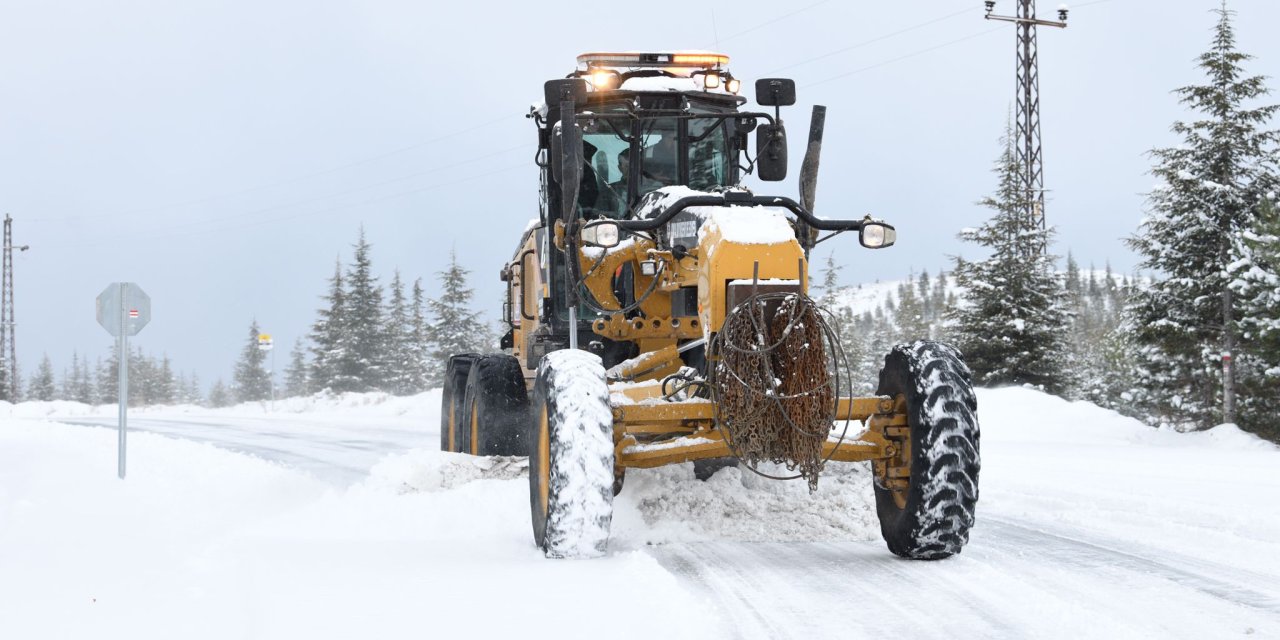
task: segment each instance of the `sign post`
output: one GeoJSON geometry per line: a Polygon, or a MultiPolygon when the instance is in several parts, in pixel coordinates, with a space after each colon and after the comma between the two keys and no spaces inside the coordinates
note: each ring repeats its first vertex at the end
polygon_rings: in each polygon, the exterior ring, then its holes
{"type": "Polygon", "coordinates": [[[267,351],[271,353],[269,372],[270,390],[270,412],[274,411],[275,388],[274,387],[274,362],[273,339],[271,335],[263,333],[258,335],[258,348],[263,351],[267,351]]]}
{"type": "Polygon", "coordinates": [[[128,348],[128,337],[136,334],[149,322],[151,315],[150,297],[134,283],[111,283],[98,297],[96,303],[97,322],[113,336],[117,337],[118,377],[118,418],[119,422],[118,443],[118,477],[124,479],[126,471],[126,449],[129,353],[128,348]]]}

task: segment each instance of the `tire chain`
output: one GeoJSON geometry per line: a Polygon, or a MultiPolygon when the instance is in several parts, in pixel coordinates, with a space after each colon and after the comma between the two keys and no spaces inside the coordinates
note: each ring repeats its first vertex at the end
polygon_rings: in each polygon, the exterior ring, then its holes
{"type": "Polygon", "coordinates": [[[836,389],[832,380],[828,326],[812,299],[792,294],[782,297],[771,320],[767,315],[771,293],[750,298],[729,314],[719,335],[718,351],[720,358],[712,384],[717,400],[719,422],[735,455],[753,472],[763,460],[780,464],[807,480],[811,492],[816,491],[819,475],[824,466],[823,447],[834,419],[836,389]]]}

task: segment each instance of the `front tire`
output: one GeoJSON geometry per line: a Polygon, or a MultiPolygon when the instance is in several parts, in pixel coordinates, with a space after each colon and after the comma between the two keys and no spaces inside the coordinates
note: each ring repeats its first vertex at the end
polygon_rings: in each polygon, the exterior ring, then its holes
{"type": "Polygon", "coordinates": [[[546,355],[541,361],[535,383],[529,442],[530,450],[529,472],[532,521],[534,540],[548,558],[585,558],[603,556],[606,552],[613,510],[614,452],[612,415],[602,362],[598,356],[579,350],[561,350],[546,355]]]}
{"type": "Polygon", "coordinates": [[[941,559],[959,553],[968,540],[975,519],[980,461],[976,397],[971,386],[971,374],[957,350],[947,344],[931,341],[920,341],[910,344],[899,344],[886,356],[877,394],[894,397],[905,396],[909,428],[908,436],[910,475],[907,490],[894,491],[875,482],[875,496],[882,534],[890,551],[899,556],[915,559],[941,559]]]}

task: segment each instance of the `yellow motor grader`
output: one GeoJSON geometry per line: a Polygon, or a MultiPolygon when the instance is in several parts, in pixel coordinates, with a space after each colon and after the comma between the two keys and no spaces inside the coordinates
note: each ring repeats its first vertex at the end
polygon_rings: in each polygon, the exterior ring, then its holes
{"type": "Polygon", "coordinates": [[[707,53],[584,53],[570,76],[545,83],[545,101],[531,110],[539,141],[540,207],[501,273],[507,292],[501,355],[457,354],[447,364],[441,419],[441,449],[478,455],[528,455],[533,537],[548,557],[591,557],[606,552],[614,496],[622,490],[626,469],[692,462],[700,478],[729,463],[769,477],[806,479],[813,490],[827,461],[870,461],[882,534],[893,554],[929,560],[954,555],[967,542],[978,494],[979,433],[969,371],[954,348],[930,340],[898,345],[887,354],[875,396],[854,397],[843,352],[827,313],[809,297],[809,253],[816,243],[841,232],[855,232],[866,249],[889,248],[897,238],[894,227],[873,218],[839,220],[819,218],[812,212],[826,108],[815,106],[800,178],[800,199],[754,193],[740,185],[747,173],[769,183],[786,179],[787,141],[780,108],[795,104],[795,82],[777,77],[756,81],[755,100],[771,112],[747,110],[726,55],[707,53]]]}

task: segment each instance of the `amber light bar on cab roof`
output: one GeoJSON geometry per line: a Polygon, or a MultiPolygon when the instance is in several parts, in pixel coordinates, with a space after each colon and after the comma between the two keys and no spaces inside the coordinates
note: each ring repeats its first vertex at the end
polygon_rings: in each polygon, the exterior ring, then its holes
{"type": "Polygon", "coordinates": [[[729,56],[723,54],[704,52],[593,52],[581,54],[577,58],[578,64],[590,67],[672,67],[717,68],[729,64],[729,56]]]}

